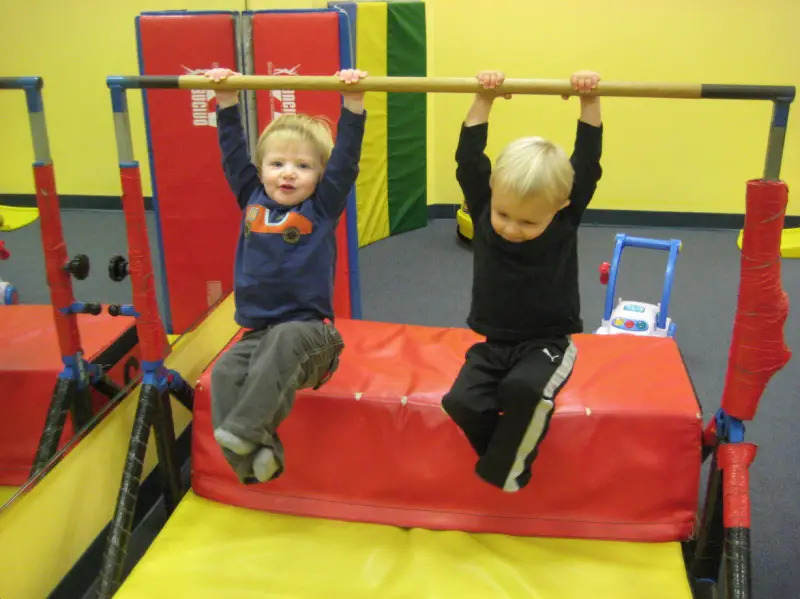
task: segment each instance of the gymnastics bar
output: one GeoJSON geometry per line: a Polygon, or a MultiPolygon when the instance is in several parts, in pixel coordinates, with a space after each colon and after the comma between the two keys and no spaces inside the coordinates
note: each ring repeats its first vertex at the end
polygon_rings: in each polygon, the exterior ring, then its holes
{"type": "Polygon", "coordinates": [[[84,357],[77,319],[78,313],[99,314],[101,307],[97,302],[75,302],[71,278],[84,279],[88,275],[89,261],[84,255],[69,259],[64,239],[60,211],[43,104],[42,90],[44,83],[42,77],[0,77],[0,89],[25,91],[34,155],[33,169],[37,204],[41,223],[41,233],[46,269],[46,278],[49,288],[57,337],[64,369],[58,375],[42,432],[30,473],[31,478],[36,476],[55,454],[64,428],[67,412],[71,413],[76,432],[86,426],[93,417],[90,394],[93,387],[112,400],[121,389],[109,378],[100,365],[89,363],[84,357]]]}
{"type": "Polygon", "coordinates": [[[158,467],[161,472],[165,507],[168,516],[175,509],[186,489],[182,487],[176,454],[173,418],[169,396],[173,396],[192,411],[194,390],[177,371],[167,369],[163,363],[170,349],[158,310],[139,165],[134,157],[127,100],[124,87],[110,86],[122,195],[122,202],[129,252],[129,268],[134,304],[114,307],[114,313],[135,316],[142,359],[142,382],[116,507],[107,536],[97,595],[100,599],[111,599],[122,578],[124,562],[131,530],[151,427],[153,429],[158,459],[158,467]]]}
{"type": "MultiPolygon", "coordinates": [[[[712,596],[716,587],[721,563],[725,559],[727,581],[726,594],[728,599],[748,599],[751,595],[751,576],[749,534],[749,489],[747,470],[754,456],[754,445],[743,443],[743,435],[718,435],[714,449],[720,461],[712,463],[703,521],[698,539],[685,547],[688,572],[697,597],[712,596]]],[[[213,82],[201,76],[148,76],[144,77],[108,77],[108,84],[112,91],[121,161],[127,156],[132,157],[124,98],[125,88],[198,89],[278,89],[303,90],[471,93],[561,95],[577,95],[566,80],[508,80],[488,93],[472,78],[371,77],[354,84],[345,84],[335,77],[279,76],[231,76],[223,82],[213,82]]],[[[602,96],[698,99],[771,100],[774,106],[769,135],[763,180],[754,182],[762,186],[786,188],[784,183],[778,183],[790,103],[794,100],[796,89],[791,86],[603,82],[589,95],[602,96]]],[[[747,214],[755,214],[754,205],[765,203],[756,201],[747,203],[747,214]]],[[[782,210],[776,226],[782,225],[782,210]]]]}
{"type": "MultiPolygon", "coordinates": [[[[472,93],[484,91],[475,78],[441,77],[368,77],[355,84],[345,84],[336,76],[259,76],[251,75],[231,76],[220,82],[214,82],[201,75],[159,76],[111,77],[109,83],[131,88],[228,89],[275,89],[345,91],[351,90],[399,92],[472,93]]],[[[644,82],[608,82],[602,81],[590,95],[629,97],[648,97],[657,98],[781,100],[791,102],[795,95],[795,86],[693,84],[644,82]]],[[[498,94],[576,95],[568,80],[537,79],[508,79],[493,91],[498,94]]]]}
{"type": "MultiPolygon", "coordinates": [[[[445,93],[470,93],[485,92],[475,78],[441,77],[369,77],[355,84],[345,84],[336,76],[260,76],[248,75],[232,76],[221,82],[213,82],[203,76],[185,75],[181,76],[116,76],[107,78],[109,87],[175,89],[231,89],[254,90],[258,89],[297,90],[410,92],[445,93]]],[[[698,99],[756,100],[773,101],[774,107],[771,121],[763,176],[764,180],[779,180],[790,103],[795,99],[796,88],[792,86],[722,84],[692,84],[661,82],[625,82],[601,81],[590,96],[698,99]]],[[[578,95],[567,80],[541,79],[507,79],[492,92],[496,94],[578,95]]]]}

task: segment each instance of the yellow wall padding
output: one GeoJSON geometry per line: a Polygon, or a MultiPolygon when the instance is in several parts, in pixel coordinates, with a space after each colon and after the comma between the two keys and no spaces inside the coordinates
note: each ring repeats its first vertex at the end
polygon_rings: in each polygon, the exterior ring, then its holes
{"type": "MultiPolygon", "coordinates": [[[[389,236],[390,232],[388,192],[387,93],[377,92],[365,94],[365,107],[368,113],[362,150],[359,176],[356,183],[359,247],[364,246],[389,236]]],[[[357,32],[357,67],[373,76],[387,76],[387,4],[383,2],[359,4],[356,22],[357,32]]]]}
{"type": "MultiPolygon", "coordinates": [[[[541,3],[515,0],[426,0],[428,67],[429,76],[472,76],[480,69],[503,69],[512,77],[565,78],[574,69],[597,68],[607,80],[798,85],[800,53],[795,50],[796,23],[800,22],[800,2],[781,0],[739,0],[731,10],[720,10],[720,3],[689,0],[654,3],[596,2],[592,0],[541,3]]],[[[19,3],[11,0],[0,3],[0,38],[9,49],[3,59],[3,75],[37,75],[45,77],[44,101],[59,193],[82,195],[119,195],[119,175],[106,75],[138,73],[133,17],[155,5],[145,0],[126,0],[109,9],[106,0],[19,3]],[[67,47],[83,58],[78,61],[61,60],[67,47]],[[63,23],[81,23],[80,27],[65,27],[63,23]]],[[[767,102],[609,98],[603,101],[606,129],[603,165],[606,170],[593,204],[594,208],[735,213],[744,211],[744,181],[761,175],[771,106],[767,102]]],[[[488,147],[492,157],[511,139],[525,135],[543,135],[570,149],[578,113],[577,102],[550,98],[519,97],[500,102],[493,113],[488,147]]],[[[459,127],[471,100],[467,94],[434,94],[428,100],[428,203],[460,203],[460,194],[454,175],[454,153],[459,127]]],[[[0,193],[33,194],[31,142],[23,92],[0,92],[0,114],[4,114],[0,161],[0,193]]],[[[221,10],[322,7],[322,0],[159,0],[158,9],[221,10]]],[[[128,93],[134,148],[142,169],[144,194],[151,194],[140,93],[128,93]]],[[[790,187],[800,182],[800,125],[790,117],[782,175],[790,187]]],[[[787,214],[800,216],[800,201],[790,199],[787,214]]],[[[359,11],[374,4],[362,2],[359,11]]]]}
{"type": "MultiPolygon", "coordinates": [[[[796,52],[797,25],[800,21],[800,3],[783,0],[739,0],[733,10],[720,10],[720,3],[685,0],[651,3],[601,2],[594,0],[573,0],[569,2],[521,2],[517,0],[427,0],[429,76],[471,76],[483,69],[503,70],[511,78],[566,78],[577,69],[595,69],[607,80],[796,85],[800,84],[800,52],[796,52]]],[[[713,100],[603,98],[605,134],[602,164],[605,170],[591,207],[606,209],[730,213],[743,213],[746,180],[762,176],[772,106],[770,102],[713,100]]],[[[577,98],[566,102],[557,97],[518,96],[496,102],[490,120],[488,153],[493,159],[506,144],[517,137],[541,135],[572,151],[579,111],[577,98]]],[[[466,94],[430,94],[429,171],[429,203],[460,203],[461,195],[455,177],[454,155],[460,126],[472,99],[466,94]]],[[[781,177],[795,190],[800,184],[800,123],[790,115],[781,177]]],[[[790,198],[787,214],[800,215],[800,200],[790,198]]]]}

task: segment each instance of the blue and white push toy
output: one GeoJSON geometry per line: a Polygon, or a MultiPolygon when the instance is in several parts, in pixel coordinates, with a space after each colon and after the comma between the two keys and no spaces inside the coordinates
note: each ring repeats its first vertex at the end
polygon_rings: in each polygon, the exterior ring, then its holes
{"type": "Polygon", "coordinates": [[[607,289],[603,319],[600,327],[596,330],[596,334],[630,334],[644,336],[675,337],[676,325],[668,315],[675,265],[681,246],[680,240],[662,240],[627,236],[626,234],[616,234],[614,254],[611,264],[605,262],[600,265],[601,283],[607,284],[607,289]],[[661,302],[655,304],[619,299],[614,307],[614,297],[618,270],[623,250],[625,246],[669,251],[661,302]]]}

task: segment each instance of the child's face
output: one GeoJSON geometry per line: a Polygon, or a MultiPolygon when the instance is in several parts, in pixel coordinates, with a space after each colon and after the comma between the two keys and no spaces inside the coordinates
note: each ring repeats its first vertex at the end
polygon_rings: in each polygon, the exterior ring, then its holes
{"type": "Polygon", "coordinates": [[[322,172],[321,161],[317,151],[311,143],[300,140],[295,140],[277,139],[279,140],[267,140],[264,157],[261,167],[261,179],[266,192],[270,198],[281,205],[292,206],[301,203],[313,194],[322,172]]]}
{"type": "Polygon", "coordinates": [[[553,220],[556,213],[570,202],[566,201],[558,208],[554,210],[551,203],[534,197],[530,198],[520,198],[495,190],[492,195],[491,204],[491,224],[496,233],[509,242],[517,243],[533,239],[541,235],[553,220]]]}

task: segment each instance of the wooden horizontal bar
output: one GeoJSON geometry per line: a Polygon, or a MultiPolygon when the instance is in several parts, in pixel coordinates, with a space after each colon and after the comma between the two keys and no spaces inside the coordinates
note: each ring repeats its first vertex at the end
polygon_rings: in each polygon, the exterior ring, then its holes
{"type": "MultiPolygon", "coordinates": [[[[262,89],[287,90],[366,91],[429,93],[475,93],[553,95],[578,95],[568,80],[552,79],[506,79],[503,84],[491,91],[484,90],[474,77],[368,77],[354,84],[343,83],[337,76],[266,76],[244,75],[231,76],[220,82],[215,82],[201,75],[175,76],[110,77],[109,82],[123,87],[140,88],[223,89],[257,90],[262,89]]],[[[694,84],[663,82],[635,82],[601,81],[589,95],[601,96],[699,99],[731,99],[764,100],[791,102],[795,95],[795,86],[694,84]]]]}
{"type": "MultiPolygon", "coordinates": [[[[185,89],[274,89],[293,90],[366,91],[432,93],[469,93],[486,92],[474,77],[368,77],[355,84],[344,83],[336,76],[232,76],[221,82],[213,82],[203,76],[188,75],[179,77],[178,86],[185,89]]],[[[701,98],[701,84],[601,82],[600,82],[592,95],[612,96],[701,98]]],[[[567,80],[534,79],[506,79],[502,85],[489,92],[497,94],[578,95],[567,80]]]]}

